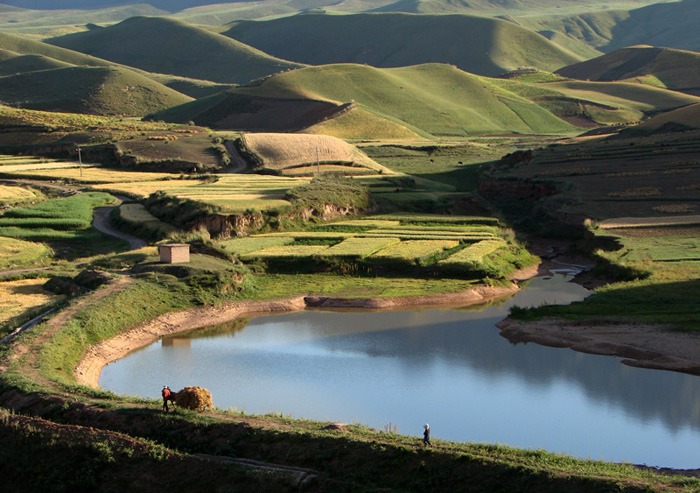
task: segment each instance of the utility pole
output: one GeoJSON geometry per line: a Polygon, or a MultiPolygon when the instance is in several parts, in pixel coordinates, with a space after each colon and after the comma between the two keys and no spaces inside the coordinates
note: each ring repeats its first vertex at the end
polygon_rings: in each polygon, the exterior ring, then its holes
{"type": "Polygon", "coordinates": [[[81,149],[78,145],[77,148],[77,150],[79,161],[80,176],[82,179],[83,174],[82,173],[82,164],[81,153],[81,149]]]}
{"type": "Polygon", "coordinates": [[[319,149],[320,148],[316,147],[317,165],[317,172],[320,177],[320,168],[319,153],[319,149]]]}

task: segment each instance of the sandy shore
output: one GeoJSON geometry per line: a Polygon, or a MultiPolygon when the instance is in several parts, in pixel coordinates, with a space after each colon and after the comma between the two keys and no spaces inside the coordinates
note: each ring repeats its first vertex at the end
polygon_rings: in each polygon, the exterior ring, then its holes
{"type": "Polygon", "coordinates": [[[700,375],[700,334],[674,331],[665,326],[645,324],[611,324],[599,325],[561,320],[544,320],[532,322],[522,322],[510,319],[505,319],[497,324],[503,337],[515,342],[532,342],[546,346],[568,348],[585,353],[614,356],[623,358],[622,363],[631,366],[645,368],[668,370],[700,375]]]}
{"type": "Polygon", "coordinates": [[[164,336],[185,331],[213,326],[238,318],[298,311],[308,308],[353,308],[387,310],[411,307],[442,305],[465,305],[482,303],[516,293],[520,288],[514,283],[509,286],[497,287],[482,286],[458,293],[439,295],[381,298],[338,298],[311,296],[272,301],[241,301],[221,306],[198,308],[180,312],[174,312],[165,314],[105,341],[91,348],[75,369],[76,380],[81,384],[97,387],[102,368],[109,363],[118,360],[134,350],[152,343],[164,336]]]}

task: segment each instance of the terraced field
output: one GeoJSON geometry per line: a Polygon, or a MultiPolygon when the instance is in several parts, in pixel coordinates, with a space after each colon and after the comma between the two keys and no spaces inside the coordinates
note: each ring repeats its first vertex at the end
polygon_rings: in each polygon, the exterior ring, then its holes
{"type": "Polygon", "coordinates": [[[430,267],[461,276],[468,276],[487,268],[486,259],[493,255],[497,258],[503,253],[512,251],[514,245],[505,239],[503,231],[496,225],[468,224],[469,218],[430,215],[422,216],[403,216],[403,225],[400,220],[378,219],[366,219],[336,222],[324,225],[318,231],[269,233],[225,240],[220,243],[227,251],[238,256],[246,262],[254,261],[297,262],[301,260],[319,265],[336,260],[358,262],[368,265],[430,267]],[[430,226],[421,223],[421,219],[434,224],[443,221],[443,225],[430,226]]]}

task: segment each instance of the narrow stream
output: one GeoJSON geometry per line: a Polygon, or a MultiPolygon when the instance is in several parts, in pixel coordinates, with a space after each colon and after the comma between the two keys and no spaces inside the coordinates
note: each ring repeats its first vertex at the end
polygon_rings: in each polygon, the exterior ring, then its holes
{"type": "Polygon", "coordinates": [[[399,433],[420,436],[424,422],[430,423],[434,439],[496,443],[563,453],[577,457],[677,468],[700,468],[700,379],[685,374],[627,367],[614,358],[528,344],[512,344],[500,336],[494,324],[503,319],[512,305],[564,304],[583,299],[587,292],[562,273],[533,280],[514,298],[480,307],[373,312],[334,312],[308,311],[260,318],[164,339],[105,367],[100,378],[100,387],[120,393],[156,397],[165,383],[175,390],[195,384],[211,390],[216,406],[260,414],[271,412],[303,418],[341,422],[357,422],[382,430],[396,426],[399,433]]]}

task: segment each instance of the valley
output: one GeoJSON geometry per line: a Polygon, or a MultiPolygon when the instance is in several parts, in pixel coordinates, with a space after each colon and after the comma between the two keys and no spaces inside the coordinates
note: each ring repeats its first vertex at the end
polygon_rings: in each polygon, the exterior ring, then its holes
{"type": "MultiPolygon", "coordinates": [[[[153,490],[378,491],[697,491],[700,474],[684,450],[662,453],[642,465],[542,447],[538,437],[515,447],[501,444],[500,424],[482,438],[476,423],[440,436],[440,427],[460,427],[407,391],[391,397],[421,367],[438,376],[444,356],[451,355],[450,382],[459,388],[461,367],[484,365],[498,378],[503,358],[520,358],[524,375],[539,345],[623,358],[639,371],[639,387],[672,370],[681,382],[693,382],[698,370],[700,175],[700,41],[696,0],[584,2],[573,0],[502,1],[266,0],[214,4],[192,0],[149,3],[7,0],[0,7],[0,297],[0,437],[0,478],[16,491],[121,490],[126,486],[153,490]],[[282,346],[260,360],[272,366],[321,358],[309,371],[343,383],[344,374],[324,373],[323,364],[343,368],[366,356],[380,365],[353,368],[381,381],[383,357],[401,359],[394,384],[368,383],[363,391],[395,404],[383,427],[365,414],[291,415],[282,397],[251,415],[240,396],[202,412],[180,408],[161,414],[157,388],[111,392],[97,382],[104,366],[156,341],[166,352],[189,337],[233,339],[232,357],[248,361],[246,384],[266,374],[264,400],[324,385],[292,377],[293,371],[247,373],[261,364],[236,343],[267,344],[307,329],[272,330],[269,341],[251,336],[261,314],[275,320],[297,310],[328,315],[327,329],[348,325],[325,311],[370,310],[362,327],[308,335],[309,346],[282,346]],[[419,328],[404,320],[428,317],[437,307],[470,320],[495,319],[479,329],[513,348],[495,345],[488,363],[447,326],[419,328]],[[592,290],[557,303],[557,288],[536,303],[526,302],[539,285],[561,275],[592,290]],[[413,426],[402,420],[430,420],[436,429],[431,449],[422,447],[413,426]],[[186,245],[189,260],[170,264],[162,257],[167,245],[186,245]],[[396,355],[372,346],[374,338],[400,345],[396,355]],[[399,326],[379,327],[392,310],[399,326]],[[186,463],[189,472],[162,476],[186,463]]],[[[669,383],[664,403],[651,410],[676,427],[675,415],[694,434],[700,427],[692,418],[700,400],[693,383],[669,383]]],[[[592,393],[645,412],[641,401],[659,396],[622,391],[628,369],[592,393]]],[[[612,370],[560,358],[562,349],[546,349],[563,373],[585,370],[587,376],[563,382],[574,387],[612,370]]],[[[494,407],[488,393],[472,394],[476,381],[460,397],[494,407]]],[[[154,381],[176,385],[167,367],[156,367],[154,381]]],[[[556,371],[542,363],[527,381],[544,372],[557,383],[556,371]]],[[[421,376],[421,395],[440,384],[421,376]]],[[[315,391],[302,400],[313,408],[315,391]]]]}

